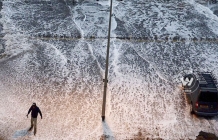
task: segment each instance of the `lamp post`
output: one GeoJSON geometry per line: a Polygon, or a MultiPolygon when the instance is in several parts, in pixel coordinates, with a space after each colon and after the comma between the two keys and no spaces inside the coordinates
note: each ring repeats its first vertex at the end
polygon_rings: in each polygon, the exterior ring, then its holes
{"type": "Polygon", "coordinates": [[[108,37],[107,48],[106,63],[105,75],[105,79],[103,80],[104,84],[103,100],[102,111],[102,121],[106,120],[105,119],[105,114],[106,98],[107,87],[108,79],[108,70],[109,56],[110,40],[111,27],[111,23],[112,9],[112,0],[110,0],[110,8],[109,23],[108,37]]]}

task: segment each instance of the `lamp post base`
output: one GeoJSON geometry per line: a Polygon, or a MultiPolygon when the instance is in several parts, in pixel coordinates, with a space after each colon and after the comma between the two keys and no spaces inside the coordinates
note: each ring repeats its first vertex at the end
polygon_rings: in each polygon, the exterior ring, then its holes
{"type": "Polygon", "coordinates": [[[105,116],[102,116],[102,121],[104,121],[105,120],[105,116]]]}

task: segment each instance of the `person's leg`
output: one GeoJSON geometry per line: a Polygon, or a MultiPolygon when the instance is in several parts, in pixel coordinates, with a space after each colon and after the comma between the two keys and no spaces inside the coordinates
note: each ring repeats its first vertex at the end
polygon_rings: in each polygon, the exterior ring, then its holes
{"type": "Polygon", "coordinates": [[[31,128],[30,126],[29,131],[31,131],[33,127],[33,118],[31,116],[31,128]]]}
{"type": "Polygon", "coordinates": [[[34,136],[36,134],[37,126],[37,118],[34,118],[34,136]]]}

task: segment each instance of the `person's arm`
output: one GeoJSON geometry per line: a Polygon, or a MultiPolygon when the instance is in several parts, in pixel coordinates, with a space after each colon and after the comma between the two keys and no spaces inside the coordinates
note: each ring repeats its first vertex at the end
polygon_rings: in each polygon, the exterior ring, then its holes
{"type": "Polygon", "coordinates": [[[40,109],[38,107],[39,114],[40,112],[41,120],[42,118],[42,114],[40,109]]]}
{"type": "Polygon", "coordinates": [[[26,115],[28,119],[28,115],[31,111],[32,109],[32,105],[29,110],[27,115],[26,115]]]}

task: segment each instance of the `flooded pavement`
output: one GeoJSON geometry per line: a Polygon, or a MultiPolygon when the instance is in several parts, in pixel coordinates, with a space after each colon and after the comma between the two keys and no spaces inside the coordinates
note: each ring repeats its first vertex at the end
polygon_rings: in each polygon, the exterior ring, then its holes
{"type": "Polygon", "coordinates": [[[95,1],[67,2],[60,0],[53,1],[4,1],[1,12],[2,16],[1,21],[2,25],[3,41],[0,54],[0,101],[1,105],[0,110],[0,135],[5,139],[100,139],[134,139],[140,138],[159,139],[194,139],[198,136],[200,131],[209,132],[218,135],[218,121],[217,116],[211,119],[190,115],[189,106],[181,89],[180,73],[185,70],[212,71],[218,79],[218,61],[217,34],[218,18],[206,7],[193,1],[169,2],[162,1],[154,2],[134,1],[113,1],[113,7],[112,28],[109,67],[106,113],[106,122],[101,122],[101,112],[103,93],[103,84],[105,65],[108,24],[109,20],[109,1],[95,1]],[[27,129],[31,122],[25,116],[32,102],[36,102],[43,114],[43,119],[38,118],[38,127],[37,136],[29,135],[24,135],[17,137],[17,133],[27,129]]]}

